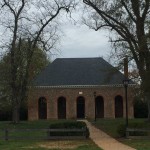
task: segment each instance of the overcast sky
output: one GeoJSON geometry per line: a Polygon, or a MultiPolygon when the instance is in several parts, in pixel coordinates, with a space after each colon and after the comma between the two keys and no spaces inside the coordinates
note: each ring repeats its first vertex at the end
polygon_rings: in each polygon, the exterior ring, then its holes
{"type": "MultiPolygon", "coordinates": [[[[61,40],[61,43],[60,52],[58,55],[54,55],[54,56],[50,58],[53,60],[56,58],[70,58],[89,57],[102,57],[106,58],[109,54],[110,50],[111,49],[110,44],[108,41],[108,32],[104,31],[95,31],[91,29],[85,25],[81,24],[82,9],[79,6],[79,8],[76,12],[72,13],[72,17],[76,22],[76,25],[73,24],[75,23],[73,20],[72,22],[68,19],[62,17],[63,21],[62,28],[64,35],[61,40]]],[[[2,32],[0,35],[2,34],[3,35],[3,30],[0,31],[1,32],[2,32]]],[[[4,37],[6,38],[5,34],[4,37]]]]}
{"type": "Polygon", "coordinates": [[[67,58],[86,57],[107,57],[107,54],[108,56],[111,49],[110,42],[109,44],[108,32],[104,31],[95,31],[91,29],[85,25],[81,24],[81,13],[76,12],[72,14],[72,16],[75,20],[77,23],[75,26],[73,20],[72,23],[68,20],[64,18],[64,21],[62,29],[65,35],[62,39],[61,41],[61,45],[60,50],[61,51],[59,55],[54,57],[53,59],[57,57],[62,58],[67,58]]]}
{"type": "Polygon", "coordinates": [[[108,55],[108,54],[110,50],[110,43],[108,42],[108,38],[105,32],[104,31],[98,32],[100,31],[95,31],[88,28],[87,26],[83,25],[81,27],[70,24],[71,25],[67,25],[64,29],[65,37],[62,39],[61,54],[59,57],[80,57],[95,57],[104,56],[108,55]]]}
{"type": "MultiPolygon", "coordinates": [[[[109,53],[111,48],[110,45],[111,44],[107,41],[109,40],[107,36],[109,36],[103,31],[95,31],[90,29],[86,26],[84,25],[80,26],[76,26],[68,22],[68,25],[64,26],[63,31],[65,35],[62,39],[61,42],[60,53],[57,57],[62,58],[67,58],[86,57],[106,57],[109,53]]],[[[54,57],[56,58],[56,56],[54,57]]]]}

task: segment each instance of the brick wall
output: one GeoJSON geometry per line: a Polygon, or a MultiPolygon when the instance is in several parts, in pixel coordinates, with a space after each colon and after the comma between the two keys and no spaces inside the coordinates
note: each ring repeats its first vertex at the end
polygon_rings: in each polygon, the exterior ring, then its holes
{"type": "MultiPolygon", "coordinates": [[[[57,99],[62,96],[66,98],[66,118],[69,119],[76,118],[77,116],[77,107],[77,98],[82,95],[85,99],[85,115],[87,118],[94,119],[95,115],[95,104],[94,91],[96,92],[96,96],[102,96],[104,101],[104,118],[115,118],[115,97],[118,95],[122,96],[123,100],[123,115],[125,118],[125,111],[126,113],[125,106],[125,99],[124,95],[125,95],[123,87],[103,87],[99,88],[50,88],[33,88],[29,90],[28,105],[28,119],[31,120],[38,120],[38,101],[40,97],[45,97],[47,101],[47,119],[57,119],[57,99]]],[[[128,112],[129,118],[133,118],[133,92],[134,94],[132,87],[128,88],[128,112]]]]}

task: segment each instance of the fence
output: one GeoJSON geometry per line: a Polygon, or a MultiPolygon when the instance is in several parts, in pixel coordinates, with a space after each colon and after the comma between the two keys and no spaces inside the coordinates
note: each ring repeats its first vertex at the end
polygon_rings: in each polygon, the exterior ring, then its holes
{"type": "Polygon", "coordinates": [[[150,139],[150,129],[141,129],[131,128],[127,128],[126,133],[126,137],[132,139],[150,139]]]}
{"type": "Polygon", "coordinates": [[[0,131],[0,139],[8,141],[9,140],[39,140],[62,139],[86,139],[88,136],[87,129],[85,128],[81,128],[83,129],[4,129],[0,131]]]}

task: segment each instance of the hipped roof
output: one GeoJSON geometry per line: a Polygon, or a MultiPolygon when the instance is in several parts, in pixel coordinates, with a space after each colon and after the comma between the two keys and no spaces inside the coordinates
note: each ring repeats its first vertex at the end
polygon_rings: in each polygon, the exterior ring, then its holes
{"type": "Polygon", "coordinates": [[[96,85],[94,86],[107,85],[115,85],[122,84],[123,78],[124,80],[124,75],[114,67],[102,58],[98,57],[99,58],[58,58],[55,60],[50,64],[35,78],[33,82],[33,86],[67,86],[71,85],[78,86],[76,85],[87,86],[91,86],[96,85]]]}

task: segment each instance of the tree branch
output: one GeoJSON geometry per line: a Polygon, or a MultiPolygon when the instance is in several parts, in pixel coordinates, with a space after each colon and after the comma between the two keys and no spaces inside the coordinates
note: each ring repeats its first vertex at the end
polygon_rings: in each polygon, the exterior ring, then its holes
{"type": "Polygon", "coordinates": [[[10,9],[14,16],[16,16],[16,13],[9,3],[9,0],[8,2],[5,0],[3,0],[4,3],[3,8],[5,5],[10,9]]]}
{"type": "Polygon", "coordinates": [[[125,4],[124,0],[121,0],[122,5],[123,5],[130,17],[133,21],[134,22],[136,22],[136,20],[132,14],[133,13],[129,11],[131,10],[129,10],[127,5],[125,4]]]}
{"type": "Polygon", "coordinates": [[[150,0],[145,0],[145,8],[142,15],[142,20],[145,20],[147,14],[150,6],[150,0]]]}
{"type": "Polygon", "coordinates": [[[35,47],[40,36],[44,29],[49,23],[50,22],[57,17],[61,9],[65,9],[67,12],[68,9],[64,7],[60,7],[56,10],[58,11],[53,15],[52,16],[52,17],[47,20],[42,26],[38,32],[36,37],[35,38],[34,42],[33,47],[35,47]]]}
{"type": "Polygon", "coordinates": [[[140,7],[139,0],[131,0],[132,9],[134,13],[137,18],[140,18],[140,12],[139,7],[140,9],[139,5],[140,7]]]}

